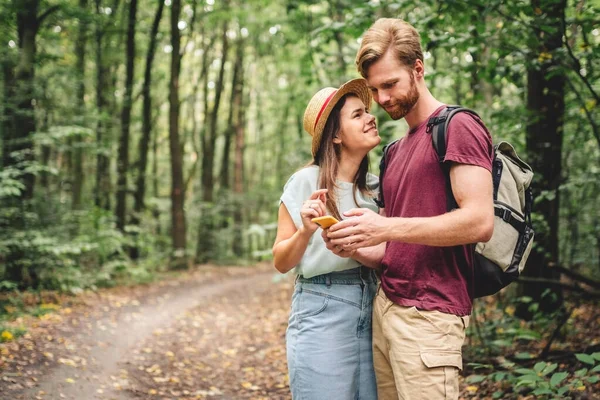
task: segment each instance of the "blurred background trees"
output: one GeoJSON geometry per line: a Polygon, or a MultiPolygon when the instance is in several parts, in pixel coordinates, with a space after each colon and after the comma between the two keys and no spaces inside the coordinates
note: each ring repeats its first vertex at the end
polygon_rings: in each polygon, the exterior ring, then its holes
{"type": "MultiPolygon", "coordinates": [[[[302,113],[313,92],[324,86],[336,86],[358,75],[353,62],[363,32],[379,17],[402,17],[421,31],[429,87],[439,100],[470,106],[482,114],[496,141],[509,139],[535,170],[535,215],[536,243],[520,293],[552,310],[561,307],[563,286],[555,283],[562,270],[598,280],[600,275],[600,139],[598,102],[600,90],[600,3],[596,0],[467,1],[229,0],[5,0],[0,5],[0,128],[2,167],[0,174],[0,281],[6,286],[73,289],[112,284],[123,276],[143,280],[159,269],[185,268],[196,262],[252,262],[269,256],[274,235],[279,196],[288,176],[310,160],[310,137],[302,130],[302,113]]],[[[375,106],[384,143],[407,132],[404,121],[392,121],[375,106]]],[[[381,149],[375,149],[372,159],[375,168],[381,149]]]]}

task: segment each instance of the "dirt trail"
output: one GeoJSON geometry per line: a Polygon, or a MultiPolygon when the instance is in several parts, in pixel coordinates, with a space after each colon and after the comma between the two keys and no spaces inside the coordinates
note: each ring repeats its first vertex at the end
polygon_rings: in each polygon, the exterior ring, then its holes
{"type": "Polygon", "coordinates": [[[259,295],[273,286],[273,273],[270,269],[260,268],[250,272],[246,271],[239,275],[233,274],[213,280],[194,279],[172,281],[139,293],[134,301],[120,300],[119,296],[109,298],[109,306],[105,303],[94,306],[73,324],[75,328],[63,330],[62,334],[70,331],[68,342],[71,349],[77,349],[67,358],[61,358],[61,362],[50,366],[45,372],[36,378],[37,385],[22,390],[6,390],[5,382],[0,381],[0,399],[73,399],[80,400],[89,399],[124,400],[138,398],[132,391],[127,366],[136,352],[134,349],[140,344],[152,339],[153,334],[162,329],[166,329],[185,313],[204,305],[209,306],[212,298],[227,293],[236,293],[243,291],[251,295],[259,295]]]}

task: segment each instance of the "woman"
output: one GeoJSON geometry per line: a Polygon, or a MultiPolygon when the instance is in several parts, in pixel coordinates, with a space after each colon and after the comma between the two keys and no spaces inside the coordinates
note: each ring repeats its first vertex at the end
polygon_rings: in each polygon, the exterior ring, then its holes
{"type": "Polygon", "coordinates": [[[326,87],[313,96],[304,114],[303,128],[312,136],[312,163],[294,174],[285,185],[279,210],[277,237],[273,249],[275,267],[283,274],[293,269],[297,276],[286,338],[290,385],[293,399],[375,400],[377,395],[371,348],[371,322],[372,300],[376,290],[376,278],[373,268],[379,263],[370,259],[368,252],[347,254],[339,248],[335,254],[327,249],[317,225],[311,219],[329,214],[340,221],[342,213],[356,207],[365,207],[377,211],[375,201],[378,179],[368,172],[368,152],[381,142],[374,118],[369,112],[372,98],[364,79],[354,79],[336,89],[326,87]]]}

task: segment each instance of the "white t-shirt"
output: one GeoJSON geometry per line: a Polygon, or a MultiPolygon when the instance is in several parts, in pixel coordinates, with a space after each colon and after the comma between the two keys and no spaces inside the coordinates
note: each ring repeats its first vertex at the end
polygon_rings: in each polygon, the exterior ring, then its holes
{"type": "MultiPolygon", "coordinates": [[[[313,234],[310,239],[306,250],[298,265],[294,268],[294,272],[307,278],[335,271],[341,271],[358,267],[359,263],[351,258],[343,258],[336,255],[327,249],[321,235],[322,231],[319,227],[313,234]]],[[[313,192],[317,190],[320,167],[316,166],[311,166],[302,169],[291,176],[287,182],[280,200],[285,206],[290,214],[297,229],[302,226],[300,211],[303,202],[308,199],[313,192]]],[[[356,194],[356,205],[352,195],[353,183],[337,181],[338,209],[343,218],[343,213],[353,208],[368,208],[378,213],[378,208],[371,197],[366,197],[357,189],[356,194]]],[[[367,174],[367,186],[377,198],[379,184],[378,177],[372,174],[367,174]]]]}

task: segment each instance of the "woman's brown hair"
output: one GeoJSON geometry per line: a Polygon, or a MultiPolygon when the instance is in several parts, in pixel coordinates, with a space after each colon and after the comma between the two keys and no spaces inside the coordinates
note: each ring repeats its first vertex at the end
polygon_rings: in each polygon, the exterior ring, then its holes
{"type": "MultiPolygon", "coordinates": [[[[321,142],[312,162],[308,165],[315,165],[320,167],[318,187],[321,189],[327,189],[327,207],[332,216],[341,221],[342,219],[338,207],[338,202],[336,178],[338,173],[341,154],[341,144],[334,143],[333,140],[339,133],[340,129],[340,112],[348,97],[357,97],[354,93],[349,93],[340,99],[331,112],[323,130],[321,142]]],[[[367,153],[361,162],[358,170],[353,180],[353,200],[358,207],[356,196],[357,189],[365,195],[372,195],[371,191],[367,188],[367,174],[369,166],[369,159],[367,153]]]]}

